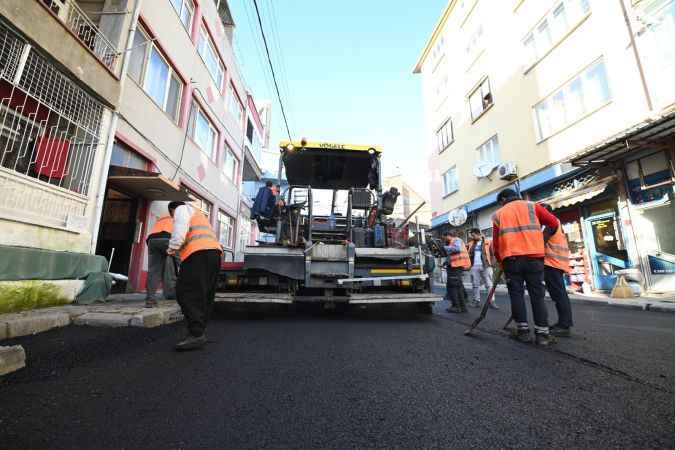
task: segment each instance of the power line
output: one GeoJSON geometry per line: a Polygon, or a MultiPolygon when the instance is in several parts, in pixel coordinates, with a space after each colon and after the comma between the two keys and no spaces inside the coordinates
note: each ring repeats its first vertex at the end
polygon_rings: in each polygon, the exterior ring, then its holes
{"type": "Polygon", "coordinates": [[[285,97],[289,111],[289,118],[292,126],[296,126],[294,106],[291,93],[289,88],[287,71],[284,53],[283,50],[283,45],[279,31],[277,16],[273,1],[274,0],[268,0],[268,10],[271,24],[273,40],[276,45],[277,57],[280,67],[282,87],[282,91],[285,91],[285,97]]]}
{"type": "Polygon", "coordinates": [[[265,48],[268,61],[272,75],[277,95],[279,102],[287,133],[290,141],[292,141],[292,139],[286,115],[280,93],[274,69],[270,55],[267,40],[265,35],[259,10],[257,0],[253,0],[259,25],[265,48]]]}

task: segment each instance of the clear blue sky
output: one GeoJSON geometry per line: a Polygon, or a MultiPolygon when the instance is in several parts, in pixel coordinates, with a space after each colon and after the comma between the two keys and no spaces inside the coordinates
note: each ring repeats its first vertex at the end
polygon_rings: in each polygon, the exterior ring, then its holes
{"type": "MultiPolygon", "coordinates": [[[[426,195],[428,183],[420,75],[412,75],[412,69],[447,0],[258,0],[293,139],[304,137],[313,140],[359,143],[383,146],[384,175],[401,172],[410,178],[417,191],[426,195]]],[[[235,48],[246,82],[257,99],[276,99],[265,57],[252,0],[229,0],[235,23],[235,48]]],[[[270,147],[274,148],[286,135],[280,109],[275,100],[270,147]]]]}

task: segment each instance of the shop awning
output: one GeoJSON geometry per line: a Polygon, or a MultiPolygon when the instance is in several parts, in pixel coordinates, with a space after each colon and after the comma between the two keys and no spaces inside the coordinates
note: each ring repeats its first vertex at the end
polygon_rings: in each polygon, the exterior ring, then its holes
{"type": "Polygon", "coordinates": [[[669,141],[675,138],[675,111],[672,111],[658,118],[646,120],[602,142],[587,148],[570,158],[571,163],[576,166],[598,166],[644,148],[657,148],[661,145],[668,145],[669,141]]]}
{"type": "Polygon", "coordinates": [[[554,209],[564,208],[593,198],[603,193],[610,184],[614,183],[618,178],[613,175],[601,179],[587,185],[581,186],[579,188],[568,190],[547,198],[540,200],[541,203],[547,203],[554,209]]]}
{"type": "Polygon", "coordinates": [[[125,193],[138,196],[151,201],[192,201],[188,193],[180,189],[178,185],[160,175],[154,175],[150,176],[110,176],[108,179],[108,186],[125,193]]]}

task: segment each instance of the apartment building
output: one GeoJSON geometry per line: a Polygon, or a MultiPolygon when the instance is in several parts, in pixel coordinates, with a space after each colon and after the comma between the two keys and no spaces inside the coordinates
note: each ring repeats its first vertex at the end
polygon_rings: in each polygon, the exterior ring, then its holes
{"type": "MultiPolygon", "coordinates": [[[[78,1],[3,0],[0,5],[0,307],[10,301],[21,301],[22,295],[42,296],[60,301],[73,300],[83,282],[79,280],[89,271],[101,270],[105,263],[92,256],[90,250],[96,223],[107,144],[111,133],[113,111],[119,107],[121,84],[120,77],[122,62],[121,53],[125,40],[121,30],[128,28],[131,14],[119,14],[88,16],[78,1]]],[[[110,1],[111,12],[122,3],[110,1]]]]}
{"type": "Polygon", "coordinates": [[[247,244],[251,236],[250,207],[242,193],[242,182],[259,179],[260,138],[264,132],[254,101],[239,70],[233,51],[234,25],[227,0],[135,0],[141,2],[137,22],[127,46],[129,59],[115,133],[105,199],[95,253],[112,259],[112,271],[129,275],[130,285],[126,289],[143,290],[147,270],[146,236],[156,220],[167,213],[166,200],[181,198],[180,193],[209,218],[224,249],[224,261],[234,261],[238,247],[247,244]]]}
{"type": "Polygon", "coordinates": [[[23,247],[78,255],[89,262],[95,254],[107,258],[112,272],[128,275],[127,291],[143,291],[147,272],[146,236],[156,220],[167,213],[168,200],[186,200],[202,210],[211,220],[225,251],[223,261],[231,261],[251,239],[250,206],[242,192],[242,182],[260,179],[261,143],[266,131],[253,98],[240,72],[233,51],[234,23],[226,0],[9,0],[0,2],[0,156],[2,164],[0,171],[0,243],[16,250],[23,247]]]}
{"type": "Polygon", "coordinates": [[[672,83],[675,64],[675,2],[671,0],[449,0],[417,62],[414,72],[421,74],[430,156],[433,228],[439,232],[451,227],[478,227],[491,236],[491,218],[496,209],[496,194],[505,187],[513,187],[527,198],[552,204],[563,225],[572,249],[573,271],[568,280],[574,289],[611,289],[620,270],[629,270],[641,278],[643,287],[654,292],[675,291],[675,240],[670,230],[675,217],[673,184],[675,180],[673,169],[675,88],[672,83]]]}

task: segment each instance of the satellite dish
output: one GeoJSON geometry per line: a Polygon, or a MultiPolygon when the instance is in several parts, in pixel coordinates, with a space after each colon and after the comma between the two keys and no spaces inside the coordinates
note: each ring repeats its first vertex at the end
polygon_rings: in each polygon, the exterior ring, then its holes
{"type": "Polygon", "coordinates": [[[478,178],[484,178],[490,175],[498,165],[493,162],[479,161],[474,165],[473,170],[474,175],[478,178]]]}
{"type": "Polygon", "coordinates": [[[467,210],[463,207],[459,208],[450,211],[448,221],[450,225],[457,227],[461,226],[466,223],[468,215],[467,210]]]}

